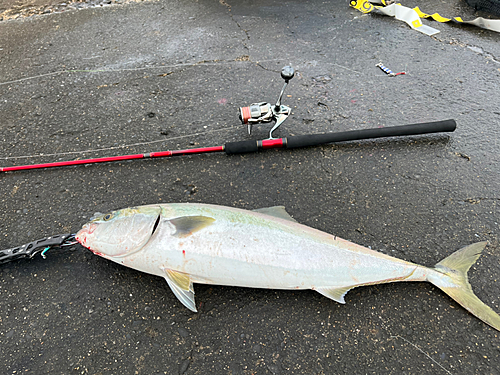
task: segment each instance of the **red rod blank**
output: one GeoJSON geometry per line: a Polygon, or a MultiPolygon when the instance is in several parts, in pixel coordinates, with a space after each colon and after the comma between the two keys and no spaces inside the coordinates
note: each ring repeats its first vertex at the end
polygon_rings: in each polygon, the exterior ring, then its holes
{"type": "Polygon", "coordinates": [[[224,151],[224,146],[216,146],[210,147],[192,149],[169,151],[154,152],[143,154],[135,154],[118,156],[97,158],[89,159],[66,161],[37,164],[17,166],[7,167],[0,167],[0,172],[4,172],[25,170],[46,168],[68,166],[74,165],[89,164],[108,162],[130,160],[137,159],[166,157],[213,152],[220,152],[224,151]]]}

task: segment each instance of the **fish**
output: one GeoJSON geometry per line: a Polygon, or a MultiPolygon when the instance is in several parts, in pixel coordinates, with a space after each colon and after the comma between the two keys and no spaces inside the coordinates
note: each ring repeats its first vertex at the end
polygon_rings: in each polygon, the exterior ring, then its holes
{"type": "Polygon", "coordinates": [[[475,295],[467,277],[468,270],[477,261],[488,242],[477,242],[459,249],[432,267],[423,266],[387,255],[299,223],[288,214],[283,206],[263,208],[251,211],[237,208],[199,203],[169,203],[130,207],[100,215],[83,226],[75,236],[78,242],[96,254],[117,263],[146,273],[163,277],[181,303],[191,311],[196,312],[194,283],[257,288],[300,290],[308,289],[313,290],[339,303],[345,303],[345,296],[348,291],[356,287],[395,282],[426,281],[436,286],[471,313],[495,329],[500,331],[500,316],[475,295]]]}

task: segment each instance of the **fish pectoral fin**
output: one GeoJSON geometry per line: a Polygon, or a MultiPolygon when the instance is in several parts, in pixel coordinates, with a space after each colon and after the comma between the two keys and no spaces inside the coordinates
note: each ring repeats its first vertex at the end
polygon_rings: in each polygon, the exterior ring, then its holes
{"type": "Polygon", "coordinates": [[[286,210],[284,206],[275,206],[273,207],[269,207],[252,210],[255,212],[287,220],[294,222],[298,222],[293,218],[291,216],[286,210]]]}
{"type": "Polygon", "coordinates": [[[351,289],[357,286],[358,285],[351,285],[353,286],[339,287],[324,287],[316,288],[315,290],[321,294],[339,303],[345,304],[344,295],[351,289]]]}
{"type": "Polygon", "coordinates": [[[169,220],[172,225],[176,228],[176,232],[173,235],[177,237],[183,238],[187,237],[200,230],[212,224],[216,220],[212,217],[200,216],[184,216],[169,220]]]}
{"type": "Polygon", "coordinates": [[[165,278],[168,284],[175,295],[183,305],[192,311],[197,312],[194,296],[194,292],[193,285],[190,275],[169,269],[162,268],[165,274],[165,278]]]}

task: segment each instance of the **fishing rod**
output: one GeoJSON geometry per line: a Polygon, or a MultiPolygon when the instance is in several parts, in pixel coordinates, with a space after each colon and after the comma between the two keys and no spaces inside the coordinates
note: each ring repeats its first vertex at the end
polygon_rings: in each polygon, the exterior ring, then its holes
{"type": "Polygon", "coordinates": [[[262,140],[250,140],[231,142],[217,146],[178,150],[153,152],[141,154],[136,154],[55,162],[6,167],[0,167],[0,172],[6,172],[67,166],[139,159],[168,157],[218,152],[224,152],[228,155],[248,153],[275,148],[289,149],[316,146],[331,143],[353,141],[386,137],[409,136],[445,132],[453,132],[456,128],[456,122],[452,119],[440,121],[390,127],[358,130],[342,132],[313,134],[286,137],[282,138],[274,138],[273,133],[288,117],[291,113],[291,108],[281,103],[283,93],[289,82],[294,76],[294,68],[287,66],[282,69],[281,75],[285,82],[276,104],[264,102],[255,103],[239,109],[239,116],[242,123],[247,125],[248,134],[251,134],[252,126],[263,123],[276,122],[269,133],[269,138],[262,140]]]}
{"type": "Polygon", "coordinates": [[[376,128],[342,132],[314,134],[261,140],[250,140],[225,143],[226,145],[179,150],[153,152],[149,153],[86,159],[6,167],[0,167],[0,172],[6,172],[76,165],[151,158],[158,158],[218,152],[224,152],[228,155],[256,152],[260,150],[275,148],[282,148],[289,149],[321,145],[331,143],[388,137],[420,135],[443,132],[453,132],[456,128],[456,122],[452,119],[440,121],[391,127],[385,128],[376,128]]]}

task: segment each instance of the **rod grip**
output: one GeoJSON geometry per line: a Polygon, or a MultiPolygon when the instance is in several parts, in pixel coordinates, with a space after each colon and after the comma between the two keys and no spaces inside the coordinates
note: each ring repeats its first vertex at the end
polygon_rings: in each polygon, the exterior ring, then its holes
{"type": "Polygon", "coordinates": [[[245,140],[247,141],[230,142],[225,144],[224,149],[225,153],[229,155],[230,154],[239,154],[244,153],[257,152],[259,148],[258,146],[258,142],[255,140],[245,140]]]}
{"type": "Polygon", "coordinates": [[[341,142],[375,138],[401,136],[407,136],[443,132],[453,132],[456,128],[456,121],[452,119],[440,121],[391,127],[383,128],[369,129],[332,133],[314,134],[308,135],[287,137],[287,143],[286,148],[293,148],[313,146],[335,142],[341,142]]]}

